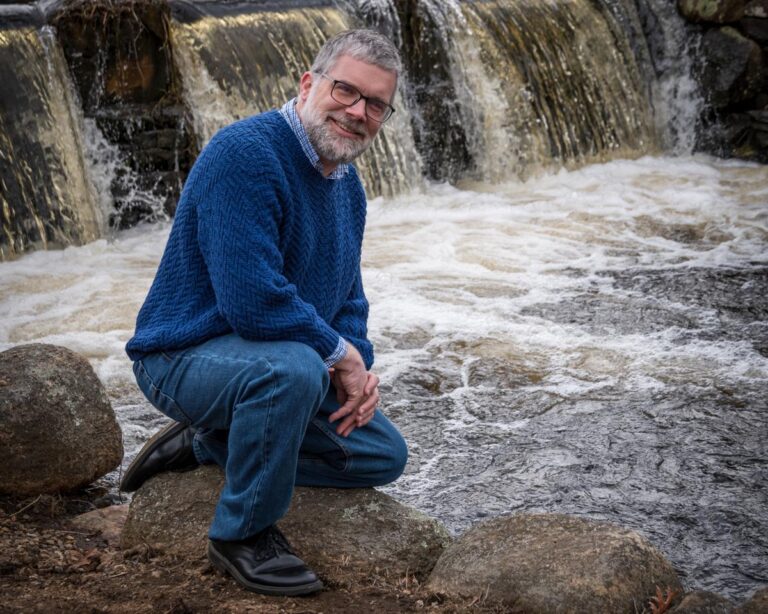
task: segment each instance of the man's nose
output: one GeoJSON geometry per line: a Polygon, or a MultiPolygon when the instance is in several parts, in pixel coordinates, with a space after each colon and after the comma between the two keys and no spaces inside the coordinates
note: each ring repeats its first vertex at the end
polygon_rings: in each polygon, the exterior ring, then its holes
{"type": "Polygon", "coordinates": [[[366,105],[366,101],[363,97],[354,104],[346,107],[346,112],[352,116],[359,121],[365,121],[366,117],[366,113],[365,111],[366,105]]]}

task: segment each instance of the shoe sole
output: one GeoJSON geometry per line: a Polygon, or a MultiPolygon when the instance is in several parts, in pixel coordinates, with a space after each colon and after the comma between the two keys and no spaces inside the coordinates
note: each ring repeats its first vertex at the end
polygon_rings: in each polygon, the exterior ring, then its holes
{"type": "Polygon", "coordinates": [[[129,466],[119,485],[119,490],[126,492],[133,492],[139,488],[141,484],[134,486],[130,484],[136,472],[143,462],[153,451],[157,446],[177,435],[179,432],[188,427],[188,425],[180,422],[173,422],[159,431],[149,439],[142,449],[129,466]]]}
{"type": "Polygon", "coordinates": [[[209,542],[208,549],[208,557],[213,566],[220,571],[230,575],[242,586],[248,590],[254,592],[267,595],[280,596],[295,596],[304,595],[317,592],[324,587],[323,583],[319,579],[312,583],[288,587],[276,587],[272,585],[264,585],[246,580],[234,566],[224,557],[217,552],[209,542]]]}

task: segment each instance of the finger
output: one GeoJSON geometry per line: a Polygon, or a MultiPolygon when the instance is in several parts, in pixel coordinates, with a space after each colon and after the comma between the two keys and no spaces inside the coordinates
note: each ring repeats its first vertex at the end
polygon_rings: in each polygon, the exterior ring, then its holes
{"type": "Polygon", "coordinates": [[[361,404],[357,410],[357,414],[360,415],[368,413],[374,410],[378,404],[380,397],[378,389],[374,389],[373,393],[361,404]]]}
{"type": "Polygon", "coordinates": [[[337,434],[345,437],[349,435],[355,427],[356,418],[355,414],[350,414],[339,424],[336,430],[337,434]]]}
{"type": "Polygon", "coordinates": [[[329,422],[334,422],[340,418],[344,417],[355,411],[358,406],[357,400],[353,399],[347,399],[345,403],[335,412],[329,416],[329,422]]]}
{"type": "Polygon", "coordinates": [[[372,420],[375,414],[375,409],[363,415],[358,415],[356,422],[357,427],[361,427],[364,426],[372,420]]]}
{"type": "Polygon", "coordinates": [[[376,374],[369,373],[368,378],[366,384],[364,388],[364,393],[366,396],[371,395],[373,391],[379,384],[379,378],[376,374]]]}
{"type": "Polygon", "coordinates": [[[340,387],[336,387],[336,399],[339,405],[344,405],[347,401],[348,396],[345,390],[340,387]]]}

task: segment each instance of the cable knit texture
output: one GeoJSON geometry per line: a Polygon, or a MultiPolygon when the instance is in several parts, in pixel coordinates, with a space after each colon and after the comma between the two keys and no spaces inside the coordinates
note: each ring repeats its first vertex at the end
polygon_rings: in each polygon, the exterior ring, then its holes
{"type": "Polygon", "coordinates": [[[373,349],[367,338],[368,304],[364,294],[360,272],[360,259],[366,209],[365,194],[354,167],[343,179],[329,180],[311,166],[291,128],[275,110],[237,122],[219,131],[200,154],[184,186],[169,239],[155,279],[137,319],[136,334],[127,344],[127,353],[134,361],[148,353],[185,348],[233,331],[248,340],[285,340],[306,343],[326,359],[335,351],[342,336],[359,350],[368,369],[373,361],[373,349]]]}

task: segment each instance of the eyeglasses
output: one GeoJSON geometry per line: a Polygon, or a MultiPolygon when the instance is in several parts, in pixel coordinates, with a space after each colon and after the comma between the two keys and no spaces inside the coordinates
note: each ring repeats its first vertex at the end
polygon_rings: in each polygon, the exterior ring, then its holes
{"type": "Polygon", "coordinates": [[[353,106],[361,99],[365,100],[365,112],[367,117],[379,123],[385,123],[391,116],[395,110],[391,105],[377,98],[373,98],[365,96],[355,87],[343,81],[333,79],[324,73],[316,73],[332,82],[331,97],[337,102],[346,106],[353,106]]]}

